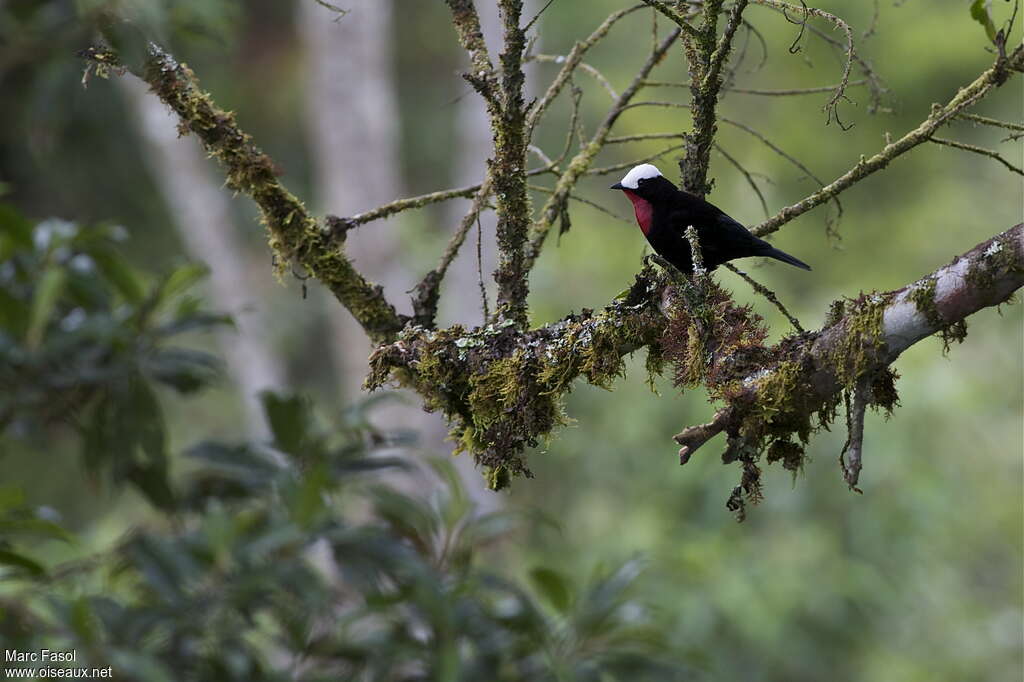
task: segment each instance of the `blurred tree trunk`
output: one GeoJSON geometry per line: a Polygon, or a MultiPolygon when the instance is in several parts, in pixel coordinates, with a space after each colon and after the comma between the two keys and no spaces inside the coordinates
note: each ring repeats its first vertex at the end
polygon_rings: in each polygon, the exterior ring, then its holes
{"type": "MultiPolygon", "coordinates": [[[[306,104],[312,164],[314,169],[313,191],[316,208],[349,216],[393,199],[401,193],[398,108],[393,71],[391,31],[392,3],[388,0],[358,3],[343,15],[310,0],[299,3],[299,28],[306,51],[309,75],[306,104]]],[[[394,229],[353,230],[345,246],[352,259],[371,272],[392,299],[402,300],[402,292],[412,286],[401,277],[398,259],[401,243],[394,229]]],[[[346,399],[356,396],[360,391],[371,344],[358,324],[332,300],[324,300],[335,342],[330,344],[339,376],[339,385],[346,399]]]]}
{"type": "MultiPolygon", "coordinates": [[[[342,215],[353,215],[401,196],[399,113],[392,55],[394,44],[392,32],[393,2],[386,0],[357,4],[342,16],[312,1],[300,3],[300,28],[308,59],[307,118],[310,133],[316,207],[342,215]]],[[[403,247],[395,220],[389,224],[354,230],[346,238],[346,251],[359,266],[371,272],[392,300],[402,301],[414,281],[401,270],[400,255],[403,247]]],[[[332,299],[325,301],[335,339],[331,345],[340,374],[340,386],[347,399],[360,394],[369,354],[374,347],[353,317],[332,299]]],[[[380,417],[383,423],[408,425],[418,431],[428,452],[449,453],[448,430],[441,415],[424,413],[415,398],[408,404],[388,407],[380,417]]],[[[472,497],[478,502],[480,512],[492,511],[497,501],[488,493],[470,457],[459,457],[455,462],[472,497]]],[[[485,118],[481,130],[484,146],[475,146],[476,157],[483,163],[482,150],[490,147],[490,133],[485,118]]],[[[475,283],[475,259],[467,264],[475,283]]],[[[470,283],[469,298],[477,287],[470,283]]]]}
{"type": "Polygon", "coordinates": [[[219,341],[231,376],[242,392],[245,417],[251,435],[258,438],[268,433],[259,394],[263,390],[281,390],[286,383],[280,366],[266,340],[269,336],[256,291],[261,278],[250,277],[245,260],[246,249],[237,235],[228,195],[210,169],[209,162],[199,146],[190,140],[180,140],[176,116],[161,101],[149,95],[144,82],[128,79],[118,79],[136,120],[147,151],[144,156],[191,258],[205,263],[210,267],[209,283],[211,299],[216,308],[233,316],[236,329],[221,334],[219,341]]]}

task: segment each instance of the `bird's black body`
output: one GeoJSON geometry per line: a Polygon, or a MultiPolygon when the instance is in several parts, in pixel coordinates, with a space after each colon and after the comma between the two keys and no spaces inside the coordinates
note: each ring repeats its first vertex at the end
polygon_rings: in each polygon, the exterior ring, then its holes
{"type": "Polygon", "coordinates": [[[633,202],[638,222],[651,247],[660,255],[688,275],[693,269],[691,249],[685,234],[686,228],[691,225],[695,228],[705,268],[709,271],[730,260],[753,256],[767,256],[807,270],[811,269],[808,265],[751,234],[746,228],[709,202],[679,189],[669,180],[659,174],[652,177],[642,178],[636,181],[636,189],[617,184],[612,189],[622,189],[633,202]]]}

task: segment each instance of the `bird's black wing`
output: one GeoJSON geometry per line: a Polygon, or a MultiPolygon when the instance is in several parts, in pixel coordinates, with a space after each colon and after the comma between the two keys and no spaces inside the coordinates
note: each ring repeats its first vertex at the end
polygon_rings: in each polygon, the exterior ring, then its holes
{"type": "Polygon", "coordinates": [[[673,207],[670,223],[674,232],[684,239],[687,226],[692,225],[696,228],[704,262],[710,269],[734,258],[756,254],[763,242],[755,237],[741,224],[710,203],[693,195],[681,192],[680,196],[673,207]]]}

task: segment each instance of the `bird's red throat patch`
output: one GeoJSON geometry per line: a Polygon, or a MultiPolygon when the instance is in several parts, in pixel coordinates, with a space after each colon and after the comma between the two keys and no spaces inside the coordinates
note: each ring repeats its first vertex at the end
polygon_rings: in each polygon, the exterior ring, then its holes
{"type": "Polygon", "coordinates": [[[636,218],[639,226],[645,236],[647,235],[651,227],[653,212],[653,207],[651,203],[629,190],[623,191],[633,204],[636,218]]]}

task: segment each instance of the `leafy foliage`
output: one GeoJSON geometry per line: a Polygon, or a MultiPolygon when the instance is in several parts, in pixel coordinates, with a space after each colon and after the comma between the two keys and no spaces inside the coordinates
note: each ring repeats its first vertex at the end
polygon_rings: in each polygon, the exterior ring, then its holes
{"type": "MultiPolygon", "coordinates": [[[[628,591],[640,569],[631,561],[581,587],[551,568],[537,567],[530,575],[538,594],[477,566],[479,550],[507,536],[515,522],[508,513],[476,514],[448,460],[430,461],[444,485],[426,501],[384,484],[367,484],[366,475],[379,469],[409,466],[378,451],[409,444],[409,434],[380,432],[368,423],[368,403],[343,412],[336,431],[320,428],[305,400],[266,394],[263,403],[274,434],[271,445],[202,443],[185,453],[195,466],[183,482],[174,527],[140,530],[94,561],[51,568],[6,548],[0,555],[7,584],[0,634],[21,650],[60,644],[87,653],[89,665],[112,665],[119,675],[146,680],[229,680],[324,679],[413,680],[682,679],[687,670],[671,658],[651,610],[631,600],[628,591]],[[90,584],[105,584],[103,592],[85,589],[90,584]]],[[[15,531],[66,539],[57,525],[23,515],[16,498],[8,497],[0,532],[8,548],[16,548],[15,531]]]]}
{"type": "Polygon", "coordinates": [[[206,272],[200,266],[185,265],[158,279],[148,278],[128,263],[116,247],[124,231],[110,225],[86,226],[54,219],[34,225],[9,208],[0,206],[0,363],[0,434],[26,439],[43,440],[62,424],[80,432],[84,458],[92,472],[108,471],[115,482],[131,482],[153,502],[167,508],[173,503],[167,477],[167,433],[155,389],[160,384],[181,393],[195,393],[215,379],[221,363],[213,354],[169,344],[184,332],[210,330],[230,322],[226,317],[205,312],[190,291],[206,272]]]}
{"type": "Polygon", "coordinates": [[[262,400],[272,439],[267,443],[199,442],[184,453],[186,473],[175,483],[168,475],[168,440],[158,396],[159,387],[192,395],[216,376],[216,357],[169,343],[185,331],[212,329],[228,320],[202,311],[198,299],[186,294],[204,272],[187,265],[160,279],[149,278],[130,265],[117,249],[118,229],[51,221],[34,225],[3,208],[0,247],[0,377],[6,389],[0,407],[5,436],[45,440],[66,423],[79,435],[86,471],[136,486],[163,515],[98,553],[83,557],[84,544],[61,526],[54,510],[30,507],[20,489],[0,489],[0,638],[17,650],[75,648],[81,665],[113,668],[118,676],[143,680],[415,680],[674,679],[686,670],[671,658],[651,610],[632,601],[627,593],[639,570],[635,561],[600,575],[585,587],[547,566],[532,570],[533,591],[480,566],[479,551],[509,536],[517,521],[508,513],[477,514],[449,460],[430,461],[430,474],[443,483],[428,499],[412,496],[368,475],[380,470],[413,468],[393,454],[414,444],[413,433],[374,429],[367,414],[386,394],[344,411],[327,429],[304,399],[267,393],[262,400]]]}

